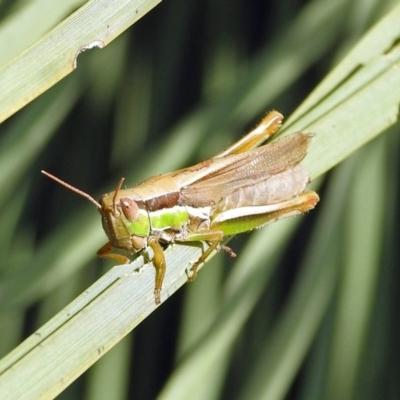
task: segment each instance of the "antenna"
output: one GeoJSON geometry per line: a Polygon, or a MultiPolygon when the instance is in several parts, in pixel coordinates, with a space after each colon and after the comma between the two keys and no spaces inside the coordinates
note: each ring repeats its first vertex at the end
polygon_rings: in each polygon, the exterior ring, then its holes
{"type": "Polygon", "coordinates": [[[122,177],[118,183],[113,197],[113,210],[114,216],[116,213],[116,197],[119,191],[120,190],[125,178],[122,177]]]}
{"type": "Polygon", "coordinates": [[[68,189],[72,191],[85,198],[91,202],[100,210],[102,209],[101,205],[89,195],[86,193],[80,190],[65,182],[51,174],[43,170],[41,172],[48,177],[53,180],[57,182],[68,189]]]}

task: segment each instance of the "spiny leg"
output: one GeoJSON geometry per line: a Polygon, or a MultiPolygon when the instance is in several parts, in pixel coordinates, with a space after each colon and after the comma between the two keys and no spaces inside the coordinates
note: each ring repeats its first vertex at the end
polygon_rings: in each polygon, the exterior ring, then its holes
{"type": "Polygon", "coordinates": [[[220,245],[220,249],[226,252],[231,258],[235,258],[236,257],[236,253],[229,247],[225,245],[220,245]]]}
{"type": "Polygon", "coordinates": [[[200,265],[205,262],[211,253],[220,246],[220,248],[228,252],[232,256],[236,255],[231,249],[226,246],[220,245],[224,237],[224,233],[218,229],[213,229],[206,231],[192,232],[182,240],[182,239],[178,240],[183,243],[186,242],[206,242],[210,245],[203,253],[200,257],[193,265],[190,269],[191,275],[188,274],[188,280],[192,281],[196,278],[197,274],[197,270],[200,265]]]}
{"type": "Polygon", "coordinates": [[[226,252],[229,256],[233,258],[237,256],[236,255],[230,247],[221,244],[221,241],[211,242],[209,241],[207,242],[209,246],[207,250],[203,252],[199,259],[196,261],[190,269],[192,275],[188,275],[188,280],[191,281],[195,280],[197,276],[197,271],[199,267],[202,263],[206,262],[207,259],[214,250],[222,250],[226,252]]]}
{"type": "Polygon", "coordinates": [[[195,280],[197,276],[197,271],[200,265],[205,262],[211,253],[217,248],[220,243],[220,241],[216,241],[214,242],[209,242],[209,247],[202,254],[199,258],[193,265],[190,269],[191,274],[189,275],[188,276],[188,280],[191,281],[195,280]]]}

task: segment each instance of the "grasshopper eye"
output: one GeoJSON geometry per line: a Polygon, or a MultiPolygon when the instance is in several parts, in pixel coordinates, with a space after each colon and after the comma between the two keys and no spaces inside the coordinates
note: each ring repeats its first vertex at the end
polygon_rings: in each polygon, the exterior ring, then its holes
{"type": "Polygon", "coordinates": [[[121,198],[120,201],[121,208],[125,217],[130,221],[132,222],[136,220],[138,215],[138,212],[139,208],[136,202],[129,198],[121,198]]]}

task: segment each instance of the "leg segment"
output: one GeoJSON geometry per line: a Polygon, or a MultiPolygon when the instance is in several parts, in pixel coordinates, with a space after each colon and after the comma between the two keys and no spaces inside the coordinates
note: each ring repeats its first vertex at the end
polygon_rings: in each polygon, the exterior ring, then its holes
{"type": "Polygon", "coordinates": [[[97,256],[101,258],[108,259],[116,262],[120,264],[126,264],[130,263],[130,261],[128,257],[121,255],[122,254],[112,253],[112,252],[114,248],[111,244],[112,243],[108,242],[97,251],[97,256]]]}
{"type": "Polygon", "coordinates": [[[156,270],[155,287],[154,291],[155,299],[155,304],[160,304],[161,300],[160,299],[160,295],[165,274],[166,270],[166,264],[164,252],[158,240],[154,237],[150,237],[148,240],[148,244],[154,252],[153,259],[153,264],[156,270]]]}
{"type": "Polygon", "coordinates": [[[280,128],[283,118],[283,117],[279,112],[275,111],[271,111],[260,122],[255,129],[254,129],[240,140],[235,143],[223,152],[212,158],[218,158],[223,157],[229,155],[242,153],[258,146],[265,141],[271,136],[280,128]]]}

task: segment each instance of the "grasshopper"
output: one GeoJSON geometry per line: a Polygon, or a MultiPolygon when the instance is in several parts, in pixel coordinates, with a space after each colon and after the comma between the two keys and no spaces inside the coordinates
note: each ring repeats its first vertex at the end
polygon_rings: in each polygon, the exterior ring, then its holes
{"type": "Polygon", "coordinates": [[[233,256],[233,251],[220,243],[224,238],[258,228],[284,217],[300,214],[313,209],[320,199],[316,192],[304,190],[310,181],[309,175],[299,163],[305,157],[312,135],[301,132],[296,132],[270,144],[260,145],[281,127],[283,116],[275,110],[265,116],[257,127],[226,150],[210,159],[187,168],[150,178],[132,189],[122,189],[123,177],[119,182],[115,191],[102,195],[98,202],[90,196],[44,171],[47,176],[92,202],[98,209],[102,218],[102,224],[109,242],[98,250],[97,256],[121,263],[130,263],[130,258],[112,251],[120,248],[131,255],[151,248],[153,252],[153,263],[156,270],[154,295],[156,304],[160,304],[160,297],[166,266],[163,246],[175,242],[206,242],[210,245],[190,269],[189,281],[195,279],[198,268],[214,250],[223,249],[233,256]]]}

